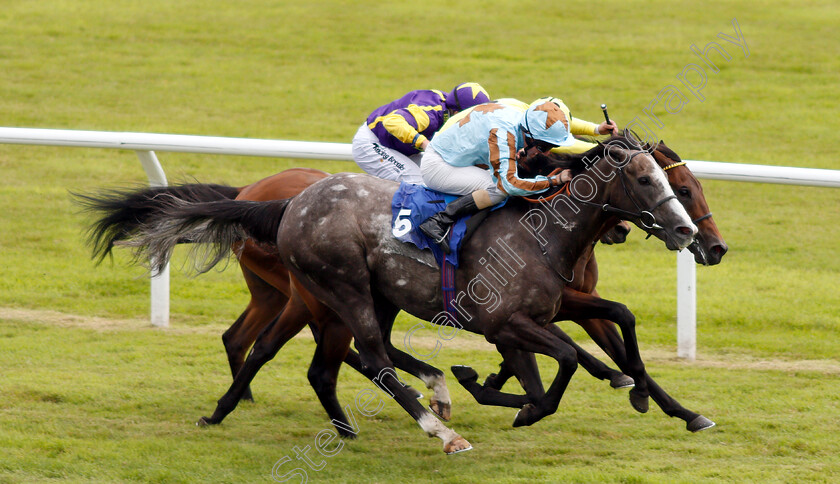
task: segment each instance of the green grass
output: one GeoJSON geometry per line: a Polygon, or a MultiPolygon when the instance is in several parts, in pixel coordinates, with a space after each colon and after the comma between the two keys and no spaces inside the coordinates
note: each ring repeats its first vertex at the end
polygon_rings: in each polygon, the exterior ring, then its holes
{"type": "MultiPolygon", "coordinates": [[[[688,47],[718,41],[733,57],[708,76],[702,104],[690,95],[678,115],[653,108],[665,126],[655,132],[685,158],[836,169],[837,72],[840,68],[840,45],[834,32],[840,16],[835,2],[615,2],[464,2],[453,8],[450,2],[231,2],[9,1],[0,10],[0,125],[348,142],[364,116],[374,107],[415,88],[447,89],[464,80],[480,81],[494,97],[561,96],[575,115],[597,122],[602,101],[622,126],[639,116],[665,86],[683,87],[675,77],[690,63],[703,64],[688,47]],[[750,50],[749,58],[716,34],[734,35],[730,19],[736,17],[750,50]]],[[[474,444],[474,451],[449,458],[392,402],[375,418],[360,420],[361,436],[309,477],[311,482],[412,481],[469,482],[776,482],[829,481],[838,471],[838,372],[840,194],[838,190],[705,181],[705,194],[731,250],[719,267],[698,268],[698,361],[692,364],[675,360],[675,257],[635,231],[626,245],[599,250],[602,295],[625,303],[637,314],[640,343],[650,372],[681,402],[717,421],[718,427],[694,436],[653,408],[648,416],[635,414],[621,393],[578,372],[557,414],[531,428],[511,429],[512,410],[478,407],[453,381],[454,427],[474,444]]],[[[210,411],[230,380],[219,336],[247,304],[247,292],[236,265],[198,277],[172,271],[172,328],[164,331],[148,327],[148,281],[123,252],[97,268],[89,259],[83,232],[88,221],[71,202],[67,192],[144,184],[144,174],[133,152],[0,145],[0,366],[0,481],[270,482],[273,463],[312,441],[329,424],[304,376],[313,345],[307,337],[293,340],[255,380],[256,405],[243,405],[219,428],[197,430],[192,422],[210,411]]],[[[358,170],[349,163],[158,153],[170,182],[198,180],[243,185],[296,165],[334,171],[358,170]]],[[[498,355],[476,337],[459,334],[432,363],[439,368],[470,363],[483,375],[495,370],[498,355]]],[[[370,383],[349,370],[341,375],[340,400],[348,403],[370,383]]],[[[579,329],[566,327],[578,341],[588,341],[579,329]]],[[[401,315],[398,333],[415,322],[401,315]]],[[[186,263],[185,252],[177,253],[174,268],[186,263]]],[[[555,366],[541,359],[547,375],[555,366]]]]}
{"type": "MultiPolygon", "coordinates": [[[[574,378],[559,413],[528,429],[512,429],[513,409],[481,408],[459,387],[453,384],[454,414],[451,426],[465,434],[476,448],[473,452],[448,458],[440,454],[438,439],[428,440],[392,401],[373,419],[357,415],[360,439],[346,442],[340,454],[325,460],[326,466],[316,473],[297,462],[283,466],[284,473],[302,465],[313,482],[493,481],[650,482],[788,482],[817,481],[839,471],[837,423],[828,417],[837,411],[836,379],[840,371],[837,362],[798,367],[795,362],[774,366],[739,355],[718,354],[697,364],[686,364],[660,352],[647,359],[652,373],[686,404],[714,417],[719,427],[693,436],[655,410],[649,415],[636,414],[626,402],[626,391],[617,391],[584,375],[574,378]]],[[[295,458],[294,447],[311,446],[316,434],[330,426],[306,380],[299,361],[309,359],[314,345],[308,337],[294,339],[254,381],[256,404],[243,404],[219,427],[198,430],[192,422],[210,412],[229,382],[217,335],[221,328],[152,330],[131,322],[115,329],[6,320],[1,338],[5,399],[14,403],[0,410],[0,449],[3,453],[0,475],[12,482],[68,479],[72,481],[213,482],[269,481],[273,465],[284,456],[295,458]]],[[[441,366],[469,362],[484,374],[493,369],[498,356],[476,336],[458,335],[434,361],[441,366]]],[[[373,386],[354,372],[344,372],[339,397],[352,406],[354,395],[373,386]]],[[[546,372],[554,367],[543,360],[546,372]]]]}

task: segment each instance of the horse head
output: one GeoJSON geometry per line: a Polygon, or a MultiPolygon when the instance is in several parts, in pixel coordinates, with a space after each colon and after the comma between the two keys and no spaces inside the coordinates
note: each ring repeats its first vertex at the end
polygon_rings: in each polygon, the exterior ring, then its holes
{"type": "Polygon", "coordinates": [[[694,242],[689,246],[689,250],[694,254],[696,262],[705,265],[715,265],[719,263],[728,248],[712,217],[700,183],[677,154],[661,140],[652,153],[655,160],[666,172],[670,184],[677,198],[684,207],[698,229],[694,242]]]}
{"type": "Polygon", "coordinates": [[[622,219],[630,221],[649,233],[663,240],[670,250],[679,250],[691,244],[697,231],[685,209],[677,200],[664,172],[656,162],[650,152],[645,150],[633,136],[617,135],[580,156],[587,168],[570,182],[569,190],[573,198],[584,204],[599,204],[604,211],[613,213],[622,219]],[[598,185],[604,187],[608,193],[596,194],[598,185]]]}

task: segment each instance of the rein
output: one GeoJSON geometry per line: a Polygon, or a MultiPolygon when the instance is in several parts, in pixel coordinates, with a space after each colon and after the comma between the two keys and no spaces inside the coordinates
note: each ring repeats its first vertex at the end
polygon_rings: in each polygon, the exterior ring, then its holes
{"type": "MultiPolygon", "coordinates": [[[[633,203],[638,211],[634,212],[626,210],[613,206],[608,203],[600,204],[579,199],[572,194],[570,188],[571,182],[568,182],[559,188],[556,192],[549,196],[536,199],[525,197],[520,197],[530,203],[538,204],[547,202],[560,195],[564,194],[576,202],[586,205],[599,207],[606,212],[624,216],[630,218],[638,219],[645,229],[655,229],[662,228],[656,223],[656,219],[652,212],[665,203],[673,199],[677,199],[675,195],[668,196],[659,201],[650,208],[646,210],[642,209],[640,205],[632,195],[628,188],[624,178],[623,166],[618,168],[620,180],[624,191],[626,195],[633,203]]],[[[629,164],[638,155],[651,152],[644,150],[639,150],[630,156],[629,164]]],[[[678,166],[685,165],[684,161],[667,166],[665,170],[678,166]]],[[[548,175],[551,176],[562,171],[558,168],[548,175]]],[[[697,220],[702,220],[711,216],[710,213],[697,220]]]]}
{"type": "Polygon", "coordinates": [[[539,238],[536,232],[536,227],[529,224],[529,228],[530,227],[534,236],[538,241],[538,245],[544,258],[545,258],[548,263],[548,266],[552,268],[557,275],[564,281],[570,285],[573,281],[575,276],[574,267],[573,265],[570,278],[566,277],[555,268],[551,261],[545,248],[539,241],[539,238]]]}
{"type": "MultiPolygon", "coordinates": [[[[535,204],[544,203],[551,200],[560,195],[563,194],[567,195],[571,197],[569,186],[570,186],[570,181],[558,187],[556,192],[546,197],[540,197],[539,199],[535,199],[527,197],[519,197],[530,203],[535,204]]],[[[561,168],[557,168],[551,172],[548,176],[549,177],[556,175],[564,170],[561,168]]]]}

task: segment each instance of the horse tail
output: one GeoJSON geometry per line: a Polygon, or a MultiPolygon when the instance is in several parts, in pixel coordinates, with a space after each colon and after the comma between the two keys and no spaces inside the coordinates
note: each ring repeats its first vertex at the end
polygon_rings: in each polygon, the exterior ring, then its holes
{"type": "Polygon", "coordinates": [[[237,198],[240,189],[232,186],[213,184],[185,184],[165,187],[147,187],[136,189],[119,189],[101,192],[94,195],[71,193],[76,202],[83,206],[84,211],[96,214],[98,217],[88,229],[88,243],[92,248],[92,257],[99,263],[107,256],[111,255],[115,243],[130,239],[141,227],[160,213],[166,205],[165,201],[174,198],[192,202],[204,202],[237,198]]]}
{"type": "Polygon", "coordinates": [[[159,272],[168,263],[177,244],[186,240],[193,243],[192,254],[196,262],[195,269],[200,273],[205,272],[227,257],[233,245],[249,238],[261,243],[275,245],[280,223],[290,199],[267,201],[224,200],[204,202],[192,202],[172,197],[165,197],[165,207],[139,229],[125,245],[133,247],[135,260],[149,260],[153,272],[159,272]]]}

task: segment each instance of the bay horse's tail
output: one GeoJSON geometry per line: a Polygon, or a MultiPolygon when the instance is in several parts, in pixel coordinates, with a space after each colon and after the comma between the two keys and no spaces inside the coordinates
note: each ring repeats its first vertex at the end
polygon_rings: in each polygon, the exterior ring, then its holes
{"type": "Polygon", "coordinates": [[[280,222],[290,199],[267,201],[224,200],[205,202],[191,202],[170,196],[161,201],[165,206],[137,230],[125,245],[134,247],[136,260],[149,260],[153,272],[160,272],[169,261],[176,245],[185,240],[192,242],[193,253],[199,252],[196,258],[196,271],[205,272],[227,257],[232,245],[250,238],[260,243],[275,245],[280,222]]]}
{"type": "Polygon", "coordinates": [[[158,215],[172,198],[193,202],[203,202],[233,199],[239,194],[240,188],[225,185],[211,184],[185,184],[163,187],[147,187],[136,189],[119,189],[106,191],[93,195],[73,193],[76,202],[83,206],[85,211],[97,214],[97,218],[88,230],[88,242],[92,247],[92,256],[98,263],[111,254],[115,243],[131,239],[143,226],[158,215]]]}

